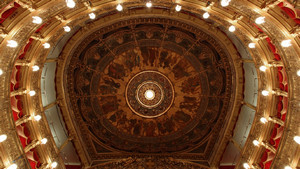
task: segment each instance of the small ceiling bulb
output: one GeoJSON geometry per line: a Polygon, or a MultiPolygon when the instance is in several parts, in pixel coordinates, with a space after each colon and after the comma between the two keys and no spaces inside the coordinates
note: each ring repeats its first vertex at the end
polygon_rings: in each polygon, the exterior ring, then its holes
{"type": "Polygon", "coordinates": [[[205,19],[209,18],[210,14],[207,12],[206,11],[203,15],[204,20],[205,19]]]}
{"type": "Polygon", "coordinates": [[[255,43],[251,42],[253,43],[249,43],[248,47],[251,48],[255,48],[255,43]]]}
{"type": "Polygon", "coordinates": [[[256,17],[255,23],[257,24],[261,24],[265,23],[265,17],[258,17],[257,19],[256,17]]]}
{"type": "Polygon", "coordinates": [[[176,11],[179,12],[181,10],[182,6],[177,4],[175,8],[176,11]]]}
{"type": "Polygon", "coordinates": [[[30,90],[28,94],[31,96],[33,96],[37,93],[36,92],[32,90],[31,92],[30,90]]]}
{"type": "Polygon", "coordinates": [[[264,117],[263,117],[261,118],[260,119],[261,123],[265,124],[266,123],[269,121],[264,117]]]}
{"type": "Polygon", "coordinates": [[[32,22],[36,24],[41,24],[42,22],[42,18],[41,18],[38,16],[33,16],[32,19],[33,17],[33,21],[32,22]]]}
{"type": "Polygon", "coordinates": [[[269,95],[269,91],[265,90],[263,90],[262,93],[263,96],[268,96],[269,95]]]}
{"type": "Polygon", "coordinates": [[[48,43],[44,43],[43,45],[45,49],[46,49],[50,48],[50,44],[48,43]]]}
{"type": "Polygon", "coordinates": [[[58,164],[57,162],[52,162],[51,165],[52,168],[56,168],[58,164]]]}
{"type": "Polygon", "coordinates": [[[41,144],[46,144],[48,140],[46,139],[48,138],[44,138],[41,140],[41,144]]]}
{"type": "Polygon", "coordinates": [[[292,167],[288,166],[287,167],[286,165],[284,169],[292,169],[292,167]]]}
{"type": "Polygon", "coordinates": [[[284,47],[289,47],[293,44],[291,44],[291,40],[284,40],[281,42],[281,46],[284,47]]]}
{"type": "Polygon", "coordinates": [[[236,29],[234,25],[231,25],[229,28],[230,33],[231,32],[234,32],[236,29]]]}
{"type": "Polygon", "coordinates": [[[7,42],[7,46],[13,48],[17,47],[18,45],[18,43],[16,41],[12,40],[8,40],[7,42]]]}
{"type": "Polygon", "coordinates": [[[264,66],[261,66],[259,67],[260,71],[261,71],[265,72],[267,68],[267,67],[263,65],[264,66]]]}
{"type": "Polygon", "coordinates": [[[33,66],[32,67],[33,71],[38,71],[39,70],[39,66],[35,65],[33,66]]]}
{"type": "Polygon", "coordinates": [[[3,73],[3,70],[1,68],[0,70],[0,75],[4,74],[3,73]]]}
{"type": "Polygon", "coordinates": [[[96,15],[94,13],[90,13],[89,15],[90,19],[95,19],[96,17],[96,15]]]}
{"type": "Polygon", "coordinates": [[[155,97],[155,92],[152,90],[147,90],[145,93],[145,98],[148,100],[153,100],[155,97]]]}
{"type": "Polygon", "coordinates": [[[3,134],[1,135],[0,136],[0,142],[2,142],[6,140],[7,139],[7,135],[3,134]]]}
{"type": "Polygon", "coordinates": [[[295,136],[294,139],[294,141],[298,144],[300,144],[300,136],[295,136]]]}
{"type": "Polygon", "coordinates": [[[297,76],[300,76],[300,70],[297,71],[297,76]]]}
{"type": "Polygon", "coordinates": [[[70,32],[71,30],[72,29],[68,26],[64,26],[66,27],[63,27],[65,32],[70,32]]]}
{"type": "Polygon", "coordinates": [[[34,119],[35,121],[39,121],[42,117],[40,115],[36,115],[35,117],[34,115],[34,119]]]}
{"type": "Polygon", "coordinates": [[[146,3],[146,7],[150,8],[151,6],[152,8],[152,2],[150,1],[146,3]]]}
{"type": "Polygon", "coordinates": [[[244,163],[243,166],[245,169],[250,169],[250,165],[248,163],[244,163]]]}
{"type": "Polygon", "coordinates": [[[66,3],[67,7],[72,8],[74,8],[76,6],[76,2],[75,4],[74,0],[66,0],[66,3]]]}
{"type": "Polygon", "coordinates": [[[17,169],[19,167],[15,164],[13,164],[8,167],[6,168],[9,169],[17,169]]]}
{"type": "Polygon", "coordinates": [[[232,0],[221,0],[221,6],[224,7],[228,6],[230,1],[232,0]]]}
{"type": "Polygon", "coordinates": [[[122,11],[123,9],[122,5],[120,4],[118,4],[116,8],[118,11],[122,11]]]}
{"type": "Polygon", "coordinates": [[[254,140],[253,139],[253,143],[255,146],[259,146],[260,143],[258,142],[260,141],[254,140]]]}

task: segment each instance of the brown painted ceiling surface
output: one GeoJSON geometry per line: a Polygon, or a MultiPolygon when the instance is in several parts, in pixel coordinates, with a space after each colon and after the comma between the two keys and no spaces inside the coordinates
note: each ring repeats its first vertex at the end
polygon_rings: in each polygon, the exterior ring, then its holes
{"type": "Polygon", "coordinates": [[[181,152],[193,154],[198,160],[207,160],[210,154],[224,122],[224,118],[228,110],[232,87],[232,75],[229,64],[228,57],[216,40],[198,29],[185,29],[183,23],[162,18],[161,23],[152,24],[150,18],[139,23],[121,26],[114,29],[102,29],[93,33],[83,40],[71,57],[68,69],[67,88],[72,108],[81,131],[82,137],[91,157],[98,160],[102,155],[112,152],[136,153],[140,155],[181,152]],[[154,91],[155,95],[153,99],[146,99],[145,93],[148,89],[154,91]]]}
{"type": "Polygon", "coordinates": [[[104,164],[100,167],[98,166],[99,169],[112,169],[110,168],[117,169],[206,169],[199,165],[195,165],[192,163],[180,161],[170,157],[171,158],[155,158],[151,157],[141,158],[132,158],[130,157],[116,162],[112,162],[104,164]]]}

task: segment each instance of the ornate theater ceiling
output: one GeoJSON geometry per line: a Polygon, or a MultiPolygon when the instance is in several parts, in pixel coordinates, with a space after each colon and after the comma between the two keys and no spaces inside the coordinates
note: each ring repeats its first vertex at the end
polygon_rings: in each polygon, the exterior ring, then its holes
{"type": "Polygon", "coordinates": [[[143,156],[158,155],[167,157],[176,152],[180,158],[193,158],[197,161],[201,161],[204,165],[208,165],[208,160],[219,136],[223,134],[220,129],[224,125],[226,113],[230,111],[229,101],[233,99],[232,89],[235,85],[232,79],[232,71],[229,63],[230,59],[224,48],[211,36],[196,28],[192,27],[186,30],[184,23],[167,19],[158,19],[154,25],[152,18],[146,18],[123,21],[130,24],[119,27],[120,23],[116,23],[108,31],[103,28],[89,35],[83,40],[69,57],[65,88],[68,92],[70,99],[69,105],[73,111],[77,123],[80,127],[81,136],[89,154],[93,160],[102,159],[108,154],[113,157],[129,156],[125,154],[131,153],[143,156]],[[125,152],[124,156],[120,153],[125,152]]]}
{"type": "Polygon", "coordinates": [[[299,128],[300,92],[300,32],[299,25],[300,21],[299,2],[290,0],[114,0],[0,0],[0,168],[7,169],[192,169],[295,169],[300,167],[300,132],[299,128]]]}

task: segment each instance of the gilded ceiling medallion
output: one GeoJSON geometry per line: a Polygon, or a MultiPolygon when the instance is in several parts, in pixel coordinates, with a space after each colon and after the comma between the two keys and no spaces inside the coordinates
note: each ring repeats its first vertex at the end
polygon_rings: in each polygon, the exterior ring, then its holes
{"type": "Polygon", "coordinates": [[[129,82],[126,87],[125,98],[126,96],[126,101],[131,110],[138,115],[142,117],[149,118],[154,118],[160,116],[169,110],[173,102],[174,98],[174,89],[172,84],[170,80],[164,75],[157,71],[153,71],[149,70],[147,71],[143,71],[135,75],[129,82]]]}

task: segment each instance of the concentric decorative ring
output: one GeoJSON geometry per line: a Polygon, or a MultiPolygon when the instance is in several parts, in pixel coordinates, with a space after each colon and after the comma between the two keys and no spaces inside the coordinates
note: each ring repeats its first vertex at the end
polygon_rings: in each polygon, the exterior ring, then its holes
{"type": "Polygon", "coordinates": [[[156,71],[142,71],[131,78],[126,87],[126,92],[125,94],[127,103],[133,112],[140,116],[147,118],[152,118],[160,116],[169,110],[172,104],[174,99],[174,89],[172,84],[168,78],[160,72],[156,71]]]}

